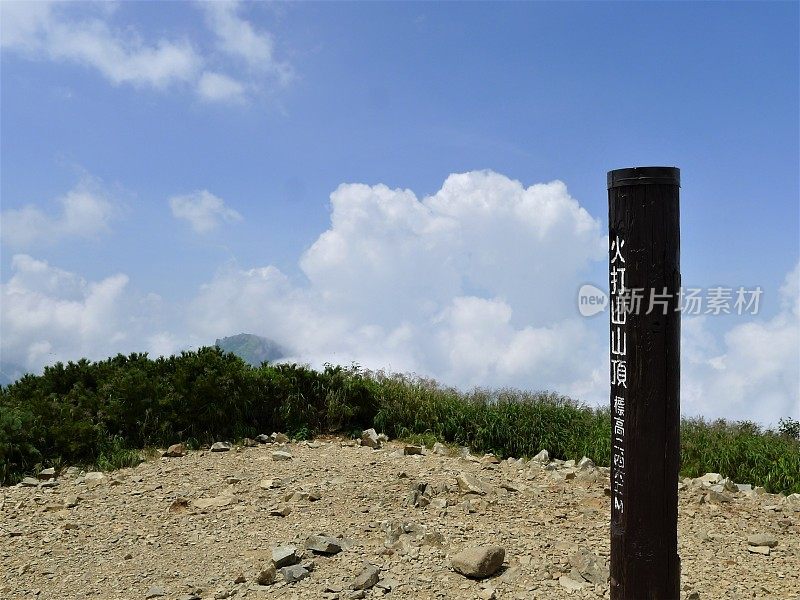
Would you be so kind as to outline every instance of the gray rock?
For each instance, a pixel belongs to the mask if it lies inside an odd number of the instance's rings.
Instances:
[[[342,551],[343,547],[342,542],[340,539],[325,535],[312,535],[306,539],[306,548],[314,552],[331,555]]]
[[[587,585],[585,582],[581,582],[577,581],[571,577],[567,576],[561,576],[558,580],[559,584],[569,592],[578,591],[582,589]]]
[[[570,564],[582,579],[592,584],[605,586],[609,577],[609,569],[600,561],[599,557],[594,554],[586,548],[579,548],[576,552],[571,555],[569,559]]]
[[[162,452],[162,457],[171,458],[183,457],[186,453],[186,449],[183,443],[172,444],[163,454]]]
[[[290,461],[293,457],[291,453],[284,451],[276,451],[271,453],[272,459],[274,461]]]
[[[697,479],[700,483],[707,486],[717,484],[721,482],[723,478],[719,473],[707,473]]]
[[[282,433],[275,433],[273,432],[272,436],[271,436],[274,442],[279,444],[283,444],[291,442],[289,438],[286,434]]]
[[[499,570],[502,565],[505,558],[505,552],[504,548],[497,546],[479,546],[466,549],[451,557],[451,564],[456,571],[468,577],[477,578],[483,578],[491,576]]]
[[[37,477],[41,480],[50,480],[56,477],[55,468],[48,468],[41,471]]]
[[[279,571],[284,580],[288,583],[293,583],[301,580],[309,576],[309,571],[301,565],[291,565],[280,569]]]
[[[371,428],[366,430],[362,431],[360,443],[361,446],[368,447],[375,449],[381,448],[381,443],[378,438],[378,434],[374,428]]]
[[[89,489],[93,489],[97,487],[103,483],[106,479],[104,474],[100,472],[89,472],[84,476],[84,480],[85,484]]]
[[[754,546],[766,546],[772,548],[778,545],[778,541],[776,537],[771,534],[760,533],[748,536],[747,541],[748,544]]]
[[[350,587],[354,590],[364,590],[372,588],[378,583],[381,570],[376,566],[369,564],[356,576]]]
[[[446,446],[439,442],[435,442],[432,449],[433,453],[439,455],[445,456],[449,454],[448,450]]]
[[[145,598],[148,599],[166,596],[166,591],[162,587],[158,586],[151,586],[147,592]]]
[[[276,568],[274,564],[270,564],[263,570],[259,574],[256,579],[256,582],[260,585],[270,585],[276,581],[277,576],[277,572]]]
[[[768,556],[770,553],[770,548],[767,546],[758,546],[748,545],[748,551],[752,553],[760,554]]]
[[[753,486],[750,484],[742,484],[736,483],[738,484],[735,484],[738,490],[739,491],[745,493],[749,493],[753,491]]]
[[[293,565],[299,562],[299,557],[297,554],[297,548],[294,546],[289,545],[285,546],[280,546],[272,549],[272,559],[276,568],[281,568]]]
[[[404,448],[404,455],[422,455],[424,452],[424,446],[416,445],[406,445]]]
[[[456,481],[460,490],[464,493],[471,493],[481,495],[487,494],[486,486],[475,476],[467,472],[462,472],[456,477]]]
[[[272,437],[266,434],[258,434],[255,439],[258,443],[263,444],[271,443],[273,442]]]
[[[541,464],[545,464],[549,463],[550,459],[549,454],[547,450],[543,450],[536,455],[530,460],[537,462]]]
[[[24,487],[35,487],[39,485],[39,481],[36,479],[32,477],[26,477],[19,483]]]
[[[577,466],[580,471],[593,469],[595,468],[595,464],[592,460],[585,456],[577,463]]]
[[[227,452],[231,450],[231,445],[226,442],[215,442],[210,449],[211,452]]]

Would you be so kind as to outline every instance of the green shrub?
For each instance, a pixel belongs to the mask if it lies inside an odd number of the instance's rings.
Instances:
[[[422,378],[366,372],[357,367],[326,366],[321,371],[294,364],[250,366],[234,355],[211,347],[153,361],[145,354],[120,355],[96,363],[85,360],[47,367],[41,376],[27,376],[0,390],[0,483],[12,483],[43,466],[79,464],[109,469],[135,465],[142,459],[142,449],[185,441],[192,449],[216,440],[235,440],[280,430],[302,440],[333,431],[357,436],[363,428],[374,427],[390,436],[432,445],[436,440],[502,456],[529,457],[546,448],[553,458],[578,459],[586,455],[602,466],[610,461],[610,415],[607,409],[591,409],[558,394],[507,389],[464,392]],[[753,423],[706,422],[693,418],[682,422],[682,474],[692,476],[714,471],[738,481],[761,485],[771,491],[800,492],[800,444],[797,421],[783,420],[778,432],[763,431]]]

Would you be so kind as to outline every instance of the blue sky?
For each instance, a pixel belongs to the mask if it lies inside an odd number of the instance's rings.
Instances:
[[[145,349],[155,353],[212,342],[215,336],[250,331],[277,338],[305,361],[342,360],[433,375],[453,384],[558,387],[589,402],[602,402],[605,393],[603,319],[577,321],[573,291],[583,282],[605,282],[606,264],[595,248],[607,225],[606,170],[626,166],[666,163],[682,169],[682,272],[689,286],[762,286],[764,293],[761,315],[700,318],[686,327],[684,409],[689,413],[753,418],[766,422],[798,412],[797,268],[800,251],[798,8],[797,3],[407,3],[226,3],[16,4],[3,2],[0,189],[2,204],[3,359],[36,369],[49,360]],[[530,185],[561,180],[565,188],[542,192],[560,207],[552,244],[526,245],[525,229],[505,235],[518,221],[479,215],[469,193],[507,205]],[[526,363],[530,340],[543,344],[552,334],[561,346]],[[435,215],[459,224],[461,236],[431,234]],[[490,369],[480,368],[468,348],[495,349]],[[599,224],[591,235],[575,233],[584,221],[570,201]],[[448,176],[491,170],[496,177],[473,176],[447,187]],[[266,305],[262,313],[249,313],[234,303],[243,298]],[[530,231],[546,225],[540,205],[530,216]],[[748,355],[760,340],[779,356]],[[414,199],[378,190],[379,185],[415,193]],[[755,393],[767,395],[764,408],[749,407]],[[494,261],[485,276],[478,274],[488,256]],[[593,365],[585,373],[568,356]],[[752,368],[748,382],[735,374]]]

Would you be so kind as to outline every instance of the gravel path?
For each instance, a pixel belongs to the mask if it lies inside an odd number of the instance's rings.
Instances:
[[[179,457],[149,460],[137,467],[99,476],[61,477],[53,487],[0,487],[0,598],[72,599],[219,598],[320,598],[455,599],[608,598],[607,577],[609,498],[604,494],[608,471],[586,466],[527,463],[435,454],[405,455],[403,444],[389,443],[376,450],[332,437],[311,443],[267,444],[221,452],[198,451]],[[800,598],[800,508],[795,497],[711,490],[696,483],[680,491],[679,548],[682,561],[682,598]],[[451,556],[473,546],[500,546],[506,551],[502,568],[483,580],[470,579],[452,569]],[[270,575],[273,547],[289,545],[297,547],[292,573]],[[324,556],[305,549],[307,537],[322,533],[334,537],[343,551]],[[358,574],[367,590],[350,590]],[[748,543],[748,537],[763,534],[758,547]],[[272,455],[275,451],[287,451],[293,458]],[[305,578],[287,584],[293,573]]]

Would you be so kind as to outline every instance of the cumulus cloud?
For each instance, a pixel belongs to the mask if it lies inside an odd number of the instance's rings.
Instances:
[[[607,240],[600,225],[558,181],[527,186],[489,170],[451,175],[436,193],[421,198],[409,190],[357,184],[342,185],[331,194],[331,224],[299,259],[300,277],[291,276],[270,265],[247,268],[228,263],[183,304],[167,304],[154,295],[139,298],[127,289],[127,278],[120,274],[92,283],[24,255],[13,258],[13,276],[2,288],[3,359],[33,368],[57,358],[102,357],[116,351],[146,350],[159,354],[208,343],[225,335],[246,331],[270,337],[293,353],[293,359],[314,364],[355,362],[370,368],[430,376],[450,385],[552,389],[589,403],[605,405],[608,400],[608,332],[605,320],[580,318],[574,298],[589,269],[607,260]],[[705,318],[684,319],[682,356],[683,410],[687,414],[775,423],[779,417],[798,414],[800,379],[800,309],[798,302],[800,264],[785,278],[779,313],[732,326],[723,336],[714,335]],[[198,231],[207,231],[227,218],[225,203],[205,190],[184,197],[172,207]]]
[[[800,262],[786,277],[780,292],[780,312],[770,319],[758,319],[732,327],[720,339],[710,332],[706,316],[685,320],[682,349],[683,353],[683,378],[682,401],[684,410],[691,414],[715,415],[775,423],[781,417],[790,416],[800,419],[800,291]]]
[[[232,222],[241,220],[241,214],[225,205],[223,200],[206,190],[200,190],[187,195],[175,196],[168,200],[174,217],[180,219],[186,220],[195,232],[202,234],[212,231],[222,222]]]
[[[198,49],[203,46],[183,37],[146,41],[141,33],[130,26],[115,26],[111,23],[121,11],[110,9],[117,5],[56,2],[27,2],[8,1],[0,3],[2,48],[28,58],[76,64],[95,69],[114,85],[126,84],[162,90],[175,85],[191,86],[204,101],[244,101],[248,93],[256,93],[264,84],[267,75],[280,84],[287,83],[291,70],[289,64],[274,59],[274,43],[269,33],[257,31],[249,22],[241,17],[236,3],[210,2],[201,4],[208,17],[207,22],[223,55],[243,59],[249,71],[247,85],[234,75],[219,72],[221,62],[216,55],[206,55]],[[236,65],[228,63],[227,68],[233,71],[242,70]],[[215,69],[207,69],[213,62]],[[254,71],[262,74],[254,77]]]
[[[308,283],[297,286],[275,267],[244,270],[228,267],[202,288],[192,307],[190,329],[210,338],[241,330],[261,332],[295,351],[299,358],[317,363],[330,360],[435,376],[458,385],[523,385],[572,391],[587,389],[596,376],[592,352],[603,352],[574,308],[574,293],[589,264],[605,255],[606,242],[599,225],[568,193],[565,185],[559,181],[529,187],[489,170],[449,176],[437,194],[420,199],[410,190],[355,184],[341,185],[331,196],[331,225],[301,258],[300,265]]]
[[[51,214],[34,205],[25,205],[20,208],[3,210],[0,214],[0,225],[3,243],[15,248],[27,248],[40,243],[53,243],[66,238],[93,238],[110,231],[110,223],[119,211],[119,206],[100,185],[87,178],[65,195],[57,200],[60,209]]]
[[[98,281],[88,281],[74,273],[63,270],[25,254],[17,254],[11,260],[11,278],[0,286],[0,326],[3,332],[0,359],[4,363],[18,364],[29,370],[37,371],[47,364],[86,357],[97,360],[120,352],[147,351],[155,355],[173,353],[181,347],[172,335],[161,329],[160,298],[154,295],[138,298],[130,293],[128,275],[116,273]]]

